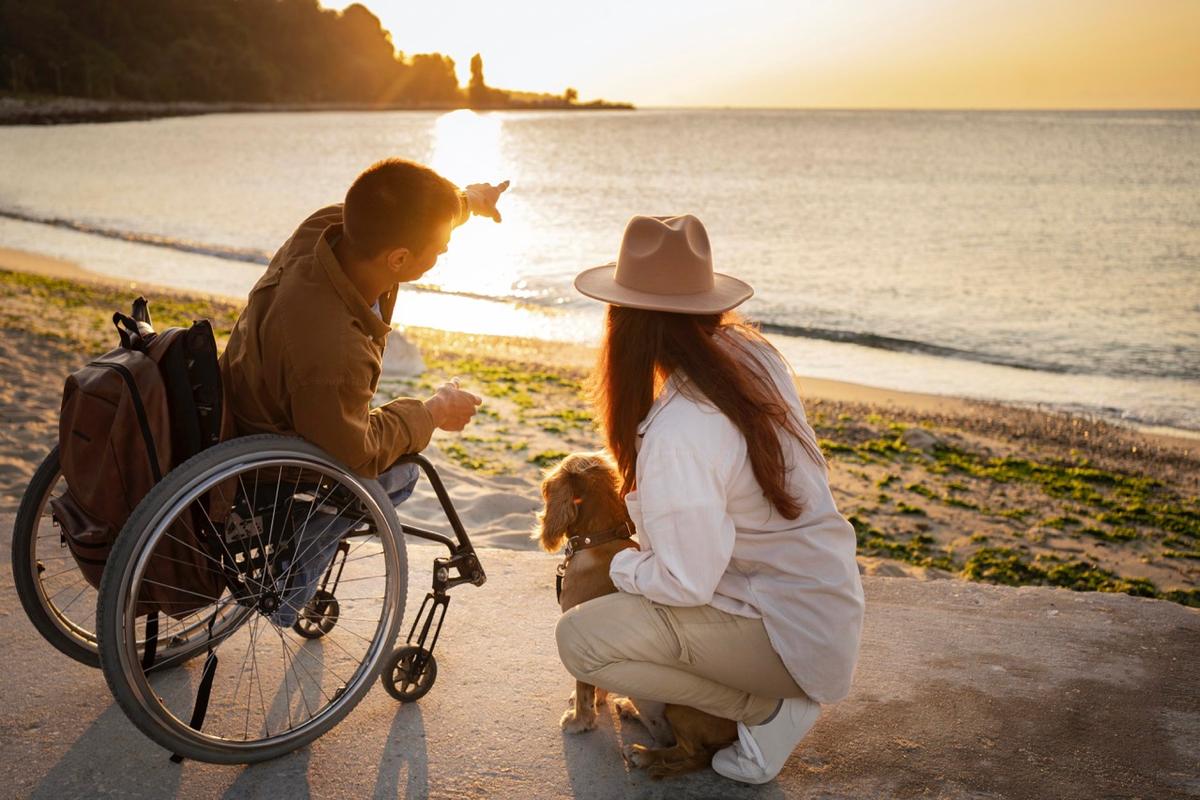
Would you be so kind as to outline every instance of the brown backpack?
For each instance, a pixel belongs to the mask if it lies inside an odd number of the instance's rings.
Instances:
[[[69,489],[51,501],[52,512],[85,579],[97,588],[112,545],[133,510],[154,485],[175,466],[222,439],[222,395],[215,342],[209,321],[199,321],[189,327],[154,332],[145,298],[137,298],[131,315],[113,314],[122,344],[70,375],[65,384],[60,417],[59,448],[62,471]],[[139,601],[139,614],[159,612],[179,619],[217,599],[224,588],[223,576],[212,568],[191,526],[178,524],[156,545]]]

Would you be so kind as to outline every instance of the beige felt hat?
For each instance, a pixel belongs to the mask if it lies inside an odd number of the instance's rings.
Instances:
[[[703,224],[693,215],[665,216],[639,216],[632,217],[626,227],[616,262],[584,270],[574,281],[575,288],[586,296],[615,305],[642,309],[694,314],[713,314],[731,309],[753,296],[753,288],[737,278],[714,272],[709,240]]]

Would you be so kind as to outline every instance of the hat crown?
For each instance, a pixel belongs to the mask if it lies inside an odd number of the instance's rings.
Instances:
[[[613,278],[617,284],[636,291],[665,295],[695,294],[711,291],[714,286],[712,254],[707,233],[702,223],[692,214],[674,216],[634,216],[626,226]]]

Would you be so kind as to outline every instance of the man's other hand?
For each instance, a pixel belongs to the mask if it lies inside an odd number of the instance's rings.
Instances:
[[[460,389],[456,380],[442,385],[433,396],[424,402],[431,416],[435,428],[450,431],[462,431],[473,416],[483,399],[471,393]]]
[[[465,187],[469,211],[475,215],[489,217],[497,223],[501,222],[501,215],[497,208],[497,203],[501,195],[509,186],[510,182],[507,180],[497,185],[493,185],[485,183],[472,184]]]

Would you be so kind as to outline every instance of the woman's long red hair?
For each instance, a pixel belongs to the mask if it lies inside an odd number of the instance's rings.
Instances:
[[[812,459],[824,467],[825,461],[815,443],[808,440],[766,368],[747,347],[756,341],[771,347],[756,329],[742,321],[737,314],[691,315],[609,306],[604,340],[593,389],[602,427],[622,480],[622,497],[635,488],[637,427],[644,418],[667,377],[676,371],[687,378],[690,391],[698,391],[730,420],[745,437],[754,476],[773,507],[786,519],[796,519],[803,509],[801,499],[792,495],[787,487],[787,469],[781,435],[795,436]]]

